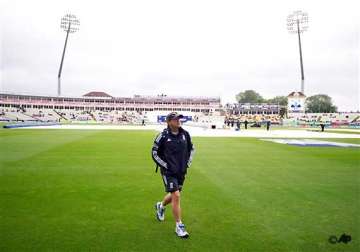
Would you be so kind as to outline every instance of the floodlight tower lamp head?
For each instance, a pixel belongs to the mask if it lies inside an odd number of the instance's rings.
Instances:
[[[287,17],[287,28],[290,33],[302,33],[308,30],[308,22],[309,20],[308,15],[306,12],[300,11],[295,11]]]
[[[65,32],[74,33],[79,30],[80,22],[76,17],[75,15],[71,14],[66,14],[61,20],[60,28],[64,30]]]

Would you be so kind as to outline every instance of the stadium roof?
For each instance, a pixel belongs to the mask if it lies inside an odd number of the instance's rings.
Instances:
[[[118,97],[112,96],[104,92],[94,91],[86,94],[81,97],[67,96],[60,96],[62,97],[54,96],[40,95],[32,94],[34,95],[29,94],[25,94],[5,93],[0,92],[0,101],[3,96],[16,97],[26,97],[34,99],[52,99],[57,100],[72,99],[80,101],[87,99],[92,100],[96,99],[103,100],[119,100],[135,102],[137,101],[142,102],[146,101],[173,102],[199,102],[203,101],[208,102],[213,102],[220,103],[220,97],[203,97],[181,96],[148,96],[134,95],[134,97]],[[18,99],[20,98],[15,98]]]
[[[85,97],[113,97],[108,94],[104,92],[94,91],[88,93],[82,96]]]
[[[306,97],[306,95],[304,93],[300,92],[292,92],[287,96],[290,97]]]

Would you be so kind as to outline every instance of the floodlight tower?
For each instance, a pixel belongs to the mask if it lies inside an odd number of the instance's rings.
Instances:
[[[305,12],[299,11],[295,11],[287,17],[287,28],[290,33],[294,33],[298,35],[299,51],[300,57],[301,77],[301,91],[304,95],[304,76],[303,61],[302,54],[301,39],[300,34],[304,32],[308,29],[308,14]]]
[[[59,70],[58,75],[58,90],[57,95],[60,96],[61,94],[61,77],[62,69],[65,53],[66,48],[68,39],[69,33],[74,33],[79,30],[80,21],[77,19],[75,15],[71,14],[67,14],[61,19],[61,23],[60,27],[66,32],[66,37],[63,51],[61,61]]]

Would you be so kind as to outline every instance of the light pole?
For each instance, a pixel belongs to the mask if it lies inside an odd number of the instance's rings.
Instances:
[[[294,33],[298,35],[299,51],[300,57],[301,77],[301,91],[304,95],[304,76],[303,61],[302,54],[301,39],[300,34],[304,32],[308,29],[308,14],[305,12],[299,11],[295,11],[287,17],[287,28],[290,33]]]
[[[66,14],[61,20],[61,24],[60,26],[66,33],[66,37],[63,51],[60,65],[58,75],[58,90],[57,95],[60,96],[61,94],[61,77],[62,69],[65,53],[66,48],[68,39],[69,33],[74,33],[79,30],[80,21],[77,19],[75,15],[70,14]]]

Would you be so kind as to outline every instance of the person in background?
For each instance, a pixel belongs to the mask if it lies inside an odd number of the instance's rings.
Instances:
[[[267,131],[269,131],[271,123],[269,119],[266,123],[266,127]]]
[[[240,130],[241,123],[240,120],[237,120],[236,123],[237,129]]]
[[[325,125],[323,122],[321,124],[320,122],[321,132],[324,132]]]

